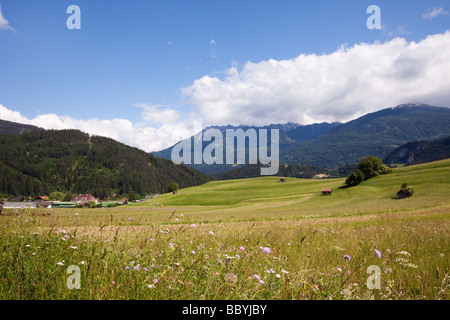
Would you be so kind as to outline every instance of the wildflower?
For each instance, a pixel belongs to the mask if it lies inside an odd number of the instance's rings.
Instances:
[[[287,270],[282,269],[281,272],[284,273],[288,274],[290,272],[285,271]]]
[[[175,218],[175,221],[178,222],[180,220],[177,218]]]
[[[80,264],[84,265],[85,263],[85,261],[81,261]]]
[[[272,250],[268,247],[263,247],[262,250],[264,253],[270,253],[271,251]]]
[[[209,231],[210,236],[211,235],[214,235],[214,232],[213,231]]]
[[[159,282],[158,279],[153,279],[153,283],[156,284]]]
[[[194,251],[194,250],[190,252],[195,255],[197,253]]]
[[[378,257],[380,260],[381,258],[381,252],[379,250],[375,249],[374,250],[374,251]]]
[[[245,247],[241,246],[240,245],[239,250],[244,251],[245,251]]]
[[[30,247],[30,245],[28,244],[26,245],[24,246],[26,247]]]
[[[351,261],[351,257],[349,255],[345,255],[343,256],[344,260]]]
[[[130,264],[133,265],[135,264],[135,261],[131,261]]]
[[[111,284],[116,285],[116,282],[114,281],[111,282],[113,283]]]
[[[133,219],[132,218],[129,217],[125,220],[129,221]]]
[[[174,248],[174,244],[173,243],[169,243],[169,246],[173,249]]]
[[[147,268],[143,268],[143,270],[148,272],[149,270]]]
[[[131,268],[128,266],[126,266],[125,269],[128,270]]]
[[[260,284],[263,285],[264,283],[264,281],[263,280],[259,280]]]
[[[184,215],[182,214],[180,214],[180,217],[184,217]]]
[[[281,275],[280,274],[276,274],[277,279],[278,278],[281,278]]]
[[[66,260],[62,260],[62,261],[57,263],[57,265],[63,266],[65,261]]]
[[[155,285],[154,284],[150,284],[149,286],[148,284],[148,288],[152,288],[151,289],[155,288]]]
[[[192,224],[189,226],[195,228],[197,226],[194,224]]]
[[[70,246],[70,248],[75,250],[78,249],[76,246]]]
[[[258,280],[261,280],[259,276],[256,274],[255,274],[252,276]]]
[[[141,266],[139,264],[134,267],[132,268],[135,270],[139,270],[139,266]]]

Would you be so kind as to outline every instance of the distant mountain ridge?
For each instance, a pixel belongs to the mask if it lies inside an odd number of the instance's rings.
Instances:
[[[434,140],[450,135],[450,109],[415,103],[411,103],[370,113],[332,129],[315,139],[303,142],[280,152],[281,161],[288,163],[300,163],[332,169],[341,166],[358,162],[367,155],[372,155],[383,158],[396,147],[413,140],[424,139]]]
[[[43,130],[45,129],[36,126],[18,123],[0,119],[0,133],[12,134],[19,135],[33,131],[39,130]]]
[[[257,133],[261,129],[266,129],[270,135],[270,129],[279,129],[279,146],[280,150],[293,146],[300,142],[313,139],[342,124],[338,122],[332,123],[323,123],[317,123],[309,125],[302,125],[293,123],[281,124],[274,124],[260,127],[256,126],[239,126],[235,127],[230,125],[224,126],[213,126],[205,128],[202,132],[204,132],[209,129],[217,129],[225,135],[226,129],[241,129],[246,132],[249,129],[255,129]],[[213,175],[217,173],[235,169],[243,166],[244,165],[218,164],[207,165],[205,164],[190,164],[189,166],[204,173]],[[169,147],[169,148],[156,152],[151,153],[156,156],[167,159],[171,159],[171,152],[174,146]],[[211,143],[212,142],[203,142],[203,149]],[[193,137],[191,137],[192,152],[194,151],[193,146]]]
[[[404,164],[409,165],[435,161],[450,158],[450,136],[446,137],[446,138],[434,141],[423,140],[413,141],[407,143],[395,149],[384,158],[383,162],[386,164]]]
[[[423,139],[434,140],[450,135],[450,109],[417,103],[407,103],[368,114],[346,123],[325,123],[308,125],[304,126],[292,123],[271,125],[262,127],[240,126],[234,127],[230,126],[214,127],[224,132],[227,128],[234,129],[240,128],[244,130],[251,128],[280,129],[280,162],[288,164],[302,164],[331,170],[357,163],[365,156],[372,155],[382,158],[386,157],[389,153],[397,147],[413,140]],[[215,174],[243,166],[229,165],[189,165],[200,171],[209,174]],[[172,147],[152,154],[167,159],[171,158]],[[210,143],[204,143],[203,148]]]

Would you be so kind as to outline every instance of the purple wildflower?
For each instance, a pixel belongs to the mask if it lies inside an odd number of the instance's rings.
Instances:
[[[351,261],[351,257],[349,255],[345,255],[343,256],[344,260]]]
[[[379,250],[375,249],[374,250],[374,251],[378,257],[380,260],[381,258],[381,252]]]
[[[256,274],[252,276],[258,280],[261,280],[259,276]]]
[[[268,247],[263,247],[262,250],[264,253],[270,253],[271,251],[272,250]]]

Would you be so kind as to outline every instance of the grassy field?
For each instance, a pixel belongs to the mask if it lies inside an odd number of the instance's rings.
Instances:
[[[5,210],[0,218],[0,299],[246,299],[449,299],[450,280],[449,276],[450,248],[449,226],[450,210],[450,159],[432,163],[395,169],[392,174],[375,177],[354,188],[340,188],[346,179],[306,180],[287,178],[283,184],[275,177],[211,182],[201,186],[181,190],[176,194],[164,194],[149,201],[115,208],[93,209],[67,209]],[[399,200],[394,198],[404,181],[412,185],[416,193],[410,198]],[[321,188],[333,188],[333,196],[322,196]],[[79,275],[67,273],[69,266],[78,266]],[[71,289],[79,277],[80,288]]]

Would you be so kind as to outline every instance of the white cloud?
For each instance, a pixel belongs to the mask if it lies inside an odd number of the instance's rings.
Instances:
[[[5,19],[2,13],[2,8],[0,3],[0,30],[9,30],[15,32],[16,32],[16,30],[10,26],[8,20]]]
[[[124,119],[101,120],[96,118],[85,120],[78,119],[68,116],[61,116],[54,114],[47,114],[39,115],[32,119],[29,119],[18,112],[11,110],[0,104],[0,119],[26,124],[30,124],[47,129],[77,129],[90,134],[108,137],[129,145],[136,147],[148,152],[156,151],[164,149],[176,143],[193,135],[199,130],[198,126],[198,118],[195,114],[188,115],[188,119],[181,119],[178,115],[174,116],[173,110],[168,108],[161,110],[159,106],[145,105],[138,105],[145,110],[142,115],[144,119],[156,119],[151,115],[154,110],[156,117],[161,125],[158,127],[149,126],[145,127],[136,127],[131,121]],[[166,121],[160,117],[164,115],[168,115]]]
[[[170,124],[177,123],[182,115],[182,113],[177,110],[169,108],[163,105],[140,104],[136,104],[133,106],[138,107],[143,109],[142,116],[144,120],[150,121],[156,124]]]
[[[430,10],[425,14],[422,15],[423,18],[429,20],[431,20],[440,15],[444,15],[449,14],[441,7],[439,8],[434,8]]]
[[[191,86],[182,89],[183,94],[199,114],[203,115],[206,124],[244,124],[261,125],[275,123],[297,122],[304,124],[325,121],[348,121],[364,114],[403,103],[416,101],[450,108],[450,58],[450,30],[445,33],[430,36],[419,42],[409,42],[402,38],[396,38],[384,43],[377,42],[372,44],[362,43],[349,48],[344,45],[333,53],[324,55],[304,54],[289,60],[271,60],[254,63],[249,62],[239,71],[235,66],[229,69],[223,79],[207,75],[193,82]]]

